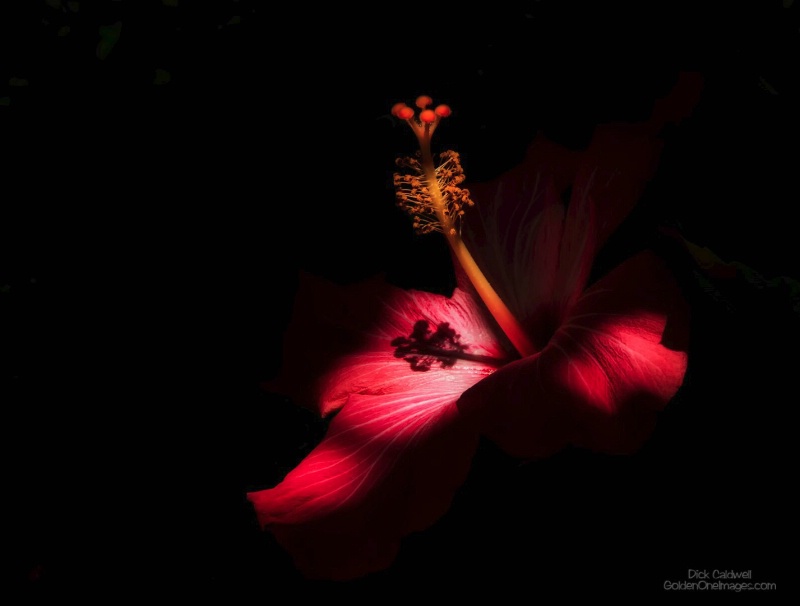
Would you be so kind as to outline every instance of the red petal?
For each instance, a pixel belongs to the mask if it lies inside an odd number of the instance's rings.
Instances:
[[[262,527],[271,531],[293,558],[298,569],[308,577],[345,580],[387,567],[396,556],[402,536],[429,526],[446,511],[457,488],[465,478],[478,441],[477,431],[466,423],[455,405],[458,395],[475,381],[466,376],[444,371],[437,373],[438,381],[424,385],[410,393],[387,396],[352,396],[331,424],[327,436],[277,487],[248,494]]]
[[[565,214],[561,205],[557,204],[547,209],[542,215],[540,226],[555,221],[560,221],[558,237],[541,247],[539,239],[546,243],[548,239],[538,235],[533,259],[528,263],[520,263],[520,269],[529,273],[517,278],[519,284],[531,283],[544,285],[535,289],[522,316],[524,325],[537,347],[542,350],[582,292],[590,274],[595,252],[594,204],[589,194],[590,187],[588,183],[575,188]],[[557,219],[553,208],[561,209]]]
[[[615,123],[598,125],[588,146],[582,150],[572,150],[548,140],[540,133],[532,143],[521,163],[491,182],[469,184],[470,193],[478,205],[495,205],[503,223],[510,231],[505,234],[507,241],[514,241],[518,232],[527,230],[528,226],[519,221],[519,208],[525,208],[528,217],[536,217],[548,203],[540,197],[545,184],[552,184],[558,198],[570,187],[577,187],[588,191],[594,197],[603,221],[600,244],[629,213],[646,183],[654,174],[663,143],[660,134],[666,124],[679,122],[689,115],[699,99],[703,83],[701,75],[694,73],[681,73],[673,89],[664,98],[656,100],[649,121],[637,123]]]
[[[584,293],[567,320],[540,354],[507,365],[466,392],[459,401],[459,409],[477,419],[486,434],[511,455],[529,458],[546,456],[568,444],[614,453],[629,452],[638,448],[650,433],[656,414],[675,394],[682,383],[687,364],[688,312],[676,282],[661,260],[646,251],[627,261]]]
[[[536,332],[549,333],[541,325],[544,309],[545,324],[560,318],[583,288],[595,252],[633,209],[646,185],[655,174],[663,145],[660,135],[665,124],[677,123],[690,114],[700,95],[703,79],[696,73],[682,73],[668,95],[654,103],[651,118],[647,122],[597,125],[590,143],[585,150],[571,150],[547,140],[541,134],[533,141],[522,163],[492,182],[468,184],[470,191],[480,210],[482,222],[470,218],[465,223],[465,235],[476,258],[490,281],[518,318],[535,316]],[[551,262],[553,239],[544,252],[537,239],[543,223],[553,223],[552,205],[559,202],[571,186],[572,192],[557,265]],[[542,299],[539,291],[532,292],[530,276],[536,276],[536,283],[555,284],[555,290],[543,289],[547,296]]]
[[[482,228],[480,238],[474,232],[466,234],[479,265],[485,270],[492,285],[512,312],[521,322],[537,347],[543,347],[561,321],[566,310],[575,300],[586,283],[594,256],[593,219],[593,205],[586,189],[574,190],[572,203],[565,209],[551,182],[545,184],[537,183],[530,191],[531,198],[530,205],[519,205],[516,213],[504,218],[501,212],[508,200],[514,201],[513,197],[506,198],[503,192],[495,206],[491,206],[480,216]],[[468,280],[456,264],[458,283],[471,292]]]
[[[586,286],[594,259],[596,248],[595,202],[592,197],[593,179],[586,183],[578,182],[573,189],[565,220],[565,224],[559,257],[559,269],[553,295],[554,306],[562,314],[570,309]]]
[[[284,338],[283,367],[279,376],[265,387],[293,396],[305,404],[318,407],[319,412],[325,415],[341,407],[351,394],[374,395],[414,392],[436,379],[429,373],[412,371],[408,362],[395,357],[394,338],[410,336],[417,321],[425,320],[434,328],[445,321],[460,335],[460,341],[467,346],[466,353],[478,357],[502,359],[505,354],[490,327],[479,304],[466,292],[456,289],[451,298],[426,292],[399,289],[378,278],[357,284],[342,286],[308,275],[302,275],[291,320]],[[483,362],[460,359],[447,371],[450,375],[467,374],[473,382],[493,371],[494,367]]]
[[[601,125],[596,128],[589,146],[582,155],[575,179],[575,185],[592,182],[590,193],[596,206],[598,220],[597,247],[601,246],[636,205],[646,185],[655,175],[663,146],[661,132],[666,124],[677,124],[691,113],[699,99],[703,84],[702,75],[692,72],[682,72],[670,92],[663,98],[656,100],[649,121],[638,123],[620,123]]]

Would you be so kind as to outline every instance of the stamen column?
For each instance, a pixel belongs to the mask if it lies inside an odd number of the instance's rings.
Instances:
[[[417,98],[416,105],[421,110],[417,121],[413,109],[401,102],[392,107],[392,114],[399,118],[406,120],[416,135],[420,146],[422,175],[427,189],[423,197],[428,200],[446,238],[453,251],[455,256],[491,314],[514,346],[523,357],[534,355],[537,351],[525,333],[520,324],[496,292],[478,266],[456,228],[452,217],[448,211],[448,205],[439,184],[430,144],[432,135],[441,118],[449,116],[451,111],[448,105],[439,105],[433,110],[428,108],[432,103],[432,98],[423,95]]]

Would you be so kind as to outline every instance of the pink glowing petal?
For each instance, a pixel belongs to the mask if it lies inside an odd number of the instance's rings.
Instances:
[[[466,292],[457,288],[451,297],[394,287],[379,278],[352,285],[341,286],[310,275],[302,275],[291,320],[284,338],[283,367],[279,377],[265,386],[270,389],[293,396],[306,405],[315,406],[320,414],[326,415],[342,406],[351,394],[378,395],[415,391],[437,381],[438,362],[429,372],[413,372],[409,363],[395,357],[396,347],[391,344],[395,338],[410,336],[417,321],[426,320],[433,329],[445,322],[458,333],[471,359],[459,359],[447,371],[449,376],[463,375],[480,378],[492,371],[494,367],[473,358],[504,359],[506,355],[490,327],[479,304]]]
[[[350,579],[388,567],[395,557],[403,536],[428,527],[448,509],[455,491],[465,478],[478,441],[477,431],[465,421],[454,404],[459,394],[478,378],[440,371],[438,381],[421,385],[412,392],[381,396],[353,395],[333,420],[325,439],[275,488],[248,493],[262,528],[271,531],[279,542],[291,555],[297,568],[307,577],[340,580]]]
[[[586,291],[546,348],[539,354],[507,365],[466,392],[459,401],[461,411],[475,418],[488,436],[512,455],[529,458],[546,456],[569,444],[615,453],[630,452],[638,448],[651,430],[657,413],[675,394],[682,383],[687,363],[686,349],[688,334],[687,309],[674,278],[661,260],[648,251],[627,261]]]

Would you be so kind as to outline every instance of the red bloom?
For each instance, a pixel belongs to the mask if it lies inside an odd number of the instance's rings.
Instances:
[[[545,457],[569,443],[606,452],[631,452],[647,437],[657,413],[678,391],[686,369],[686,308],[668,268],[651,252],[641,252],[586,288],[596,250],[632,208],[644,184],[653,175],[660,147],[657,135],[664,122],[680,120],[689,106],[680,105],[686,92],[696,94],[696,82],[688,75],[646,124],[598,128],[588,150],[573,153],[537,138],[523,164],[493,184],[461,190],[457,160],[450,157],[435,175],[446,194],[438,216],[457,258],[466,266],[451,297],[393,287],[378,279],[345,288],[304,275],[297,294],[295,311],[285,337],[284,370],[272,387],[314,404],[321,415],[336,414],[323,441],[276,487],[249,493],[260,523],[291,553],[298,568],[311,578],[349,579],[389,566],[404,535],[430,526],[445,511],[467,472],[480,435],[486,435],[510,454],[525,458]],[[499,297],[498,307],[475,279],[464,260],[454,221],[475,198],[482,221],[473,218],[464,222],[465,238]],[[445,105],[429,111],[430,98],[419,98],[418,136],[425,136],[450,111]],[[429,201],[409,185],[418,177],[401,177],[401,202],[417,211]],[[408,107],[398,103],[394,115],[414,121]],[[568,205],[560,202],[567,187],[572,187]],[[428,225],[415,214],[415,225]],[[425,149],[419,167],[426,168]]]

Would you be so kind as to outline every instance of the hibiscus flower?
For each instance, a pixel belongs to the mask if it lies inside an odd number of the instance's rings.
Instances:
[[[324,439],[276,486],[248,493],[259,522],[291,555],[297,568],[308,578],[346,580],[386,568],[393,562],[404,536],[431,526],[446,511],[465,476],[482,435],[511,455],[527,460],[545,457],[569,445],[610,453],[632,453],[648,438],[657,414],[679,390],[686,370],[687,308],[668,266],[652,251],[643,250],[590,284],[594,255],[633,207],[656,168],[661,146],[659,134],[665,124],[678,122],[691,109],[699,90],[697,77],[685,73],[669,96],[656,103],[649,122],[598,127],[588,148],[574,152],[537,137],[523,162],[496,182],[462,187],[465,177],[455,152],[431,153],[431,135],[451,109],[420,96],[415,109],[399,102],[392,110],[395,117],[408,123],[420,142],[420,154],[400,161],[395,181],[399,205],[408,211],[418,232],[441,232],[450,244],[457,269],[457,285],[451,296],[398,288],[380,277],[344,287],[309,275],[301,276],[293,314],[285,335],[282,372],[268,388],[291,395],[331,421]]]

